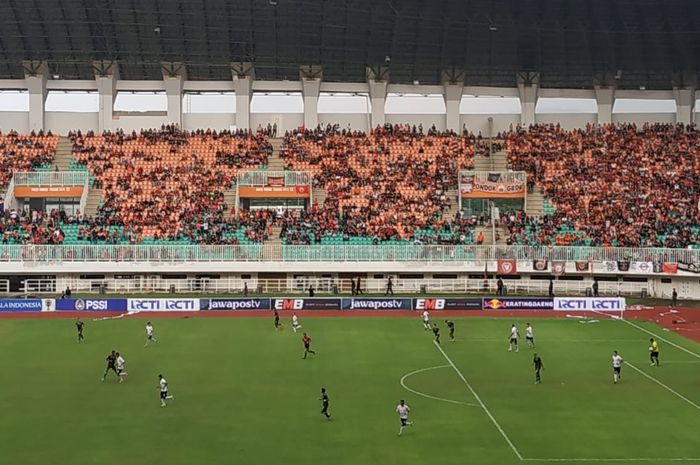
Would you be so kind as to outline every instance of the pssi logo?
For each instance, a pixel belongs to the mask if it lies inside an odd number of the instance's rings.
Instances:
[[[423,299],[421,298],[416,300],[416,310],[443,310],[445,307],[445,299]]]
[[[485,301],[485,308],[496,309],[504,308],[505,306],[504,302],[498,299],[490,299],[492,300]]]
[[[304,303],[304,299],[275,299],[275,309],[280,310],[299,310],[303,309]]]

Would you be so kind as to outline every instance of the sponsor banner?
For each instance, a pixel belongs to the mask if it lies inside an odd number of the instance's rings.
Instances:
[[[460,186],[462,198],[525,198],[525,184],[521,182],[496,182],[476,180],[472,177],[464,177]]]
[[[142,311],[146,312],[151,311],[198,311],[200,308],[200,299],[161,299],[155,298],[153,299],[128,299],[128,303],[127,307],[129,312],[138,311]]]
[[[497,274],[504,275],[511,275],[517,273],[517,263],[515,259],[509,259],[505,260],[497,260]]]
[[[552,262],[552,274],[555,276],[560,276],[564,274],[565,274],[566,268],[566,262],[560,261],[556,261],[558,262]]]
[[[279,310],[341,310],[341,298],[276,298],[271,300],[273,308]]]
[[[0,312],[7,312],[42,311],[44,307],[44,303],[42,299],[0,299]],[[51,300],[50,298],[45,300]]]
[[[95,299],[91,298],[81,299],[66,298],[56,300],[55,305],[55,309],[58,311],[127,311],[128,309],[127,299]]]
[[[550,310],[554,308],[554,300],[551,298],[483,298],[483,309],[488,310]]]
[[[408,298],[342,298],[342,310],[412,310],[412,299]]]
[[[233,298],[229,299],[200,299],[200,310],[271,310],[271,299],[267,298],[260,299],[256,298]]]
[[[20,198],[53,198],[57,197],[70,198],[82,197],[83,186],[15,186],[14,193],[15,197]]]
[[[615,297],[607,298],[570,297],[572,298],[554,298],[554,310],[571,311],[599,311],[624,310],[626,306],[626,302],[625,298],[617,298]]]
[[[413,301],[413,310],[482,310],[482,298],[415,298]]]
[[[239,197],[244,198],[308,198],[310,195],[310,187],[307,185],[298,185],[294,186],[239,186]]]
[[[546,260],[534,260],[532,265],[533,269],[533,271],[536,271],[543,272],[548,270],[548,261]]]

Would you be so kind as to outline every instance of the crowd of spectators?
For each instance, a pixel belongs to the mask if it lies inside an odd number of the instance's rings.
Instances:
[[[73,144],[73,155],[79,163],[85,164],[94,177],[95,185],[103,189],[103,203],[98,216],[105,225],[123,225],[129,227],[130,240],[138,240],[143,237],[161,240],[170,240],[186,236],[197,242],[200,236],[209,239],[220,231],[215,225],[212,229],[201,225],[218,224],[226,207],[223,192],[232,185],[239,170],[257,168],[266,165],[272,149],[264,133],[203,130],[191,132],[181,130],[176,126],[165,126],[158,130],[144,130],[138,133],[108,132],[101,134],[75,132],[70,134]]]
[[[3,211],[0,217],[0,237],[3,244],[44,244],[59,245],[63,243],[64,238],[64,234],[60,226],[61,220],[66,220],[65,213],[63,219],[57,210],[52,210],[48,215],[40,211],[32,211],[11,209]]]
[[[42,131],[25,134],[19,134],[14,131],[4,134],[0,133],[0,193],[5,191],[15,171],[33,171],[40,167],[49,166],[53,160],[59,137],[53,135],[50,131],[46,133]]]
[[[515,130],[507,135],[505,143],[510,166],[514,169],[527,171],[531,181],[541,188],[556,209],[556,214],[538,221],[540,233],[535,239],[537,243],[555,243],[557,232],[564,226],[581,234],[587,244],[605,246],[660,247],[685,247],[700,242],[700,215],[698,207],[700,191],[700,133],[692,126],[669,124],[648,124],[638,127],[634,124],[589,126],[579,130],[566,131],[557,125],[536,125]],[[512,240],[520,242],[520,222],[515,222]],[[579,235],[571,234],[565,244],[575,244]],[[535,220],[523,219],[531,225]]]
[[[447,193],[452,190],[456,194],[458,172],[473,166],[475,139],[450,132],[440,132],[431,127],[425,135],[420,128],[396,125],[384,125],[367,134],[332,126],[289,132],[285,136],[285,147],[282,154],[287,169],[313,172],[315,186],[325,189],[327,196],[324,203],[283,221],[283,238],[289,243],[315,243],[327,235],[349,238],[355,236],[374,238],[376,242],[395,240],[453,241],[460,236],[451,218],[445,214],[456,199]]]

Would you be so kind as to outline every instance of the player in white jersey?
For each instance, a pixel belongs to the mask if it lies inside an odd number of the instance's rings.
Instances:
[[[404,403],[406,402],[402,399],[395,409],[400,419],[401,425],[398,435],[401,436],[405,427],[407,426],[411,426],[412,422],[408,421],[408,417],[410,412],[410,407]]]
[[[158,342],[154,335],[154,328],[150,321],[145,325],[146,338],[144,347],[148,346],[150,341],[154,342]]]
[[[161,373],[159,376],[159,387],[160,395],[161,407],[166,407],[166,400],[170,400],[175,398],[169,394],[168,389],[168,384],[166,380]]]
[[[623,358],[619,355],[617,351],[614,351],[612,356],[613,378],[614,383],[617,383],[621,378],[621,366],[623,362]]]
[[[119,383],[123,383],[124,381],[128,376],[128,374],[125,369],[125,359],[121,356],[119,352],[116,353],[117,358],[116,360],[117,374],[119,378]]]
[[[530,323],[526,323],[526,340],[528,347],[529,348],[533,348],[535,347],[534,340],[534,332],[532,327]]]
[[[299,321],[298,317],[295,312],[292,316],[292,328],[294,332],[296,332],[302,327],[299,323]]]
[[[509,337],[509,347],[508,351],[512,351],[513,347],[514,347],[516,352],[520,351],[519,350],[518,343],[519,332],[515,324],[513,324],[511,330]]]
[[[422,314],[423,323],[425,331],[426,330],[430,330],[431,328],[430,322],[429,319],[429,313],[426,309]]]

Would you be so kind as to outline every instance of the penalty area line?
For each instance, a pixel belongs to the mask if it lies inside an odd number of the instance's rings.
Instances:
[[[662,387],[676,396],[690,405],[700,410],[700,405],[699,405],[676,391],[662,382],[638,368],[631,363],[628,362],[624,364],[630,367],[635,371],[642,375],[656,384]]]
[[[513,452],[520,461],[524,461],[523,457],[495,418],[489,410],[478,394],[464,376],[451,359],[437,342],[433,341],[434,344],[465,385],[477,401]]]

